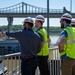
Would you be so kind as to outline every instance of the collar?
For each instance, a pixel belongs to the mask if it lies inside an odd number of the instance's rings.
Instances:
[[[68,27],[71,27],[71,24],[67,24],[68,25],[64,28]]]
[[[44,27],[41,27],[37,29],[39,30],[36,31],[38,31]]]
[[[30,29],[26,29],[24,30],[33,31],[32,28],[28,28]]]

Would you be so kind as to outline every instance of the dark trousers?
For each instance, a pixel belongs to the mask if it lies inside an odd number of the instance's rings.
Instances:
[[[48,56],[38,56],[38,65],[40,70],[40,74],[43,75],[50,75],[50,72],[48,66]]]
[[[37,58],[27,58],[29,59],[22,60],[21,63],[21,74],[24,75],[35,75],[35,69],[36,71],[38,61]]]

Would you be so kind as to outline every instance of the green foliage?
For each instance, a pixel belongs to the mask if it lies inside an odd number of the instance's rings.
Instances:
[[[49,28],[50,33],[60,33],[61,32],[61,28],[59,27],[52,27],[54,26],[50,27]],[[47,27],[43,27],[46,29],[47,31]]]
[[[60,33],[61,32],[61,28],[59,27],[49,27],[50,34],[51,33]],[[22,30],[23,29],[23,25],[12,25],[12,30],[14,31],[18,30]],[[8,30],[8,26],[2,25],[4,26],[0,26],[0,31],[7,31]],[[47,31],[47,27],[43,27],[46,29]],[[35,26],[34,29],[35,31]]]
[[[18,30],[22,30],[23,29],[23,25],[12,25],[12,30],[14,31]]]
[[[23,25],[12,25],[12,30],[14,31],[18,30],[22,30],[23,29]],[[0,31],[8,31],[8,26],[2,25],[4,26],[0,26]]]

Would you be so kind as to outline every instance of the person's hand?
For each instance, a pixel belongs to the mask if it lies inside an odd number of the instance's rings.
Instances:
[[[4,32],[0,32],[0,37],[5,36],[5,33]]]
[[[0,37],[3,35],[1,31],[0,33]]]

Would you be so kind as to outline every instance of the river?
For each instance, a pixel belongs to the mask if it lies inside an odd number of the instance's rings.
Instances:
[[[51,45],[52,46],[56,45],[56,43],[59,37],[59,35],[51,35],[49,36],[51,40],[50,46]]]
[[[59,37],[59,35],[51,35],[49,36],[51,40],[51,44],[50,42],[51,45],[55,45]],[[0,37],[0,41],[6,40],[8,38],[4,37]]]

